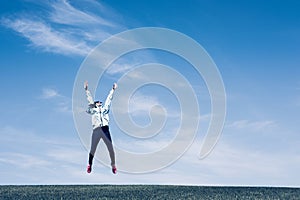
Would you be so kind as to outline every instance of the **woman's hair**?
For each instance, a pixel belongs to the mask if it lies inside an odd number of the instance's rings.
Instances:
[[[96,104],[99,103],[103,103],[100,101],[94,101],[94,105],[96,109]]]

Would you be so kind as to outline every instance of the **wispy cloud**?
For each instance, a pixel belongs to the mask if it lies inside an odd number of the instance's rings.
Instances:
[[[91,13],[82,11],[72,6],[69,2],[65,0],[60,0],[62,1],[58,1],[54,2],[50,5],[53,10],[50,14],[50,17],[51,21],[61,24],[73,25],[77,25],[81,24],[85,25],[89,24],[96,25],[102,25],[112,27],[114,27],[118,25],[114,23],[101,17]]]
[[[250,130],[257,131],[263,130],[267,128],[271,128],[277,125],[276,124],[274,121],[270,120],[258,121],[242,120],[238,120],[231,123],[226,126],[227,128],[242,129],[246,129]]]
[[[129,113],[134,115],[138,115],[142,113],[149,112],[153,106],[158,105],[160,104],[157,98],[154,96],[143,95],[142,93],[137,93],[137,94],[133,96],[130,100],[130,105],[131,105],[129,109]]]
[[[81,143],[73,138],[51,137],[38,135],[33,131],[23,130],[12,127],[0,128],[0,134],[2,138],[0,142],[1,153],[0,154],[0,164],[11,167],[5,167],[1,172],[1,184],[63,184],[109,183],[130,184],[135,183],[165,184],[226,185],[273,185],[277,186],[286,185],[299,185],[299,173],[297,173],[298,167],[300,162],[300,158],[296,152],[289,154],[285,152],[271,152],[253,151],[246,146],[242,147],[227,144],[221,141],[211,155],[202,160],[197,159],[197,153],[200,145],[200,141],[194,143],[187,153],[170,167],[154,173],[135,175],[119,172],[117,177],[111,174],[110,169],[103,166],[99,161],[95,160],[93,173],[89,175],[85,172],[88,152],[82,149]],[[148,147],[160,148],[167,144],[168,140],[161,140],[157,141],[145,141],[144,147],[137,143],[126,143],[122,141],[127,147],[134,145],[139,149],[154,150]],[[186,173],[187,167],[193,173]],[[32,151],[32,149],[39,149],[39,151]]]
[[[51,162],[50,162],[45,159],[37,157],[39,156],[26,154],[20,153],[9,153],[5,152],[7,153],[1,153],[0,156],[1,154],[0,162],[10,166],[15,166],[28,169],[34,166],[49,166]]]
[[[140,66],[147,63],[154,63],[158,62],[156,56],[150,51],[152,50],[145,50],[145,49],[141,51],[134,51],[134,53],[130,53],[125,55],[121,57],[116,61],[108,68],[107,73],[110,75],[120,74],[124,74],[132,70],[136,69]],[[133,41],[122,41],[124,44],[130,46],[132,42]],[[142,78],[145,76],[142,73],[138,75],[144,76],[143,77],[139,77],[137,78]],[[132,74],[136,75],[135,73]]]
[[[49,99],[57,97],[60,97],[61,96],[58,92],[57,90],[50,88],[44,88],[42,91],[42,93],[41,98],[45,99]]]
[[[169,117],[176,118],[180,117],[180,114],[177,109],[173,109],[170,107],[166,107],[167,105],[165,101],[161,101],[157,96],[144,94],[141,92],[136,92],[138,93],[134,94],[130,100],[128,113],[134,116],[144,115],[147,114],[151,111],[156,111],[155,115],[156,114],[159,115],[163,115],[167,114],[168,116]],[[160,109],[156,109],[152,110],[155,106],[159,106],[164,109],[162,110]]]
[[[223,140],[218,143],[212,153],[204,159],[199,160],[196,155],[196,153],[201,145],[201,141],[196,141],[185,155],[179,161],[190,167],[190,168],[198,171],[201,177],[207,178],[206,183],[217,185],[273,185],[293,185],[291,177],[293,177],[297,174],[296,170],[293,166],[299,165],[300,160],[298,155],[295,153],[290,153],[273,150],[269,152],[262,149],[251,149],[247,144],[239,145],[234,145],[232,142],[228,143]]]
[[[67,55],[86,55],[90,51],[92,47],[88,46],[88,45],[85,41],[81,41],[74,37],[71,32],[62,31],[58,31],[53,28],[42,21],[36,21],[29,19],[22,18],[18,19],[6,19],[2,21],[6,26],[21,34],[24,37],[30,41],[30,46],[35,48],[40,49],[46,52],[50,52]]]
[[[0,128],[1,141],[0,142],[0,165],[5,166],[1,171],[1,177],[0,184],[32,184],[43,183],[47,184],[51,183],[68,182],[73,178],[71,171],[75,170],[84,172],[84,166],[80,168],[81,162],[85,165],[86,157],[86,152],[82,149],[79,141],[72,137],[66,137],[61,135],[57,136],[53,135],[43,135],[42,133],[38,133],[33,130],[21,129],[10,126]],[[60,170],[56,170],[58,166]]]
[[[134,64],[133,65],[126,63],[122,64],[113,64],[112,67],[108,68],[107,72],[109,75],[122,74],[133,68]]]
[[[65,96],[59,93],[56,89],[50,88],[44,88],[42,89],[42,93],[40,96],[41,99],[47,100],[51,100],[55,101],[56,105],[56,111],[58,111],[64,113],[69,113],[69,115],[72,111],[71,106],[71,98]]]
[[[41,15],[37,12],[34,14],[16,14],[17,17],[12,16],[1,19],[1,24],[15,31],[30,41],[30,46],[46,52],[51,52],[66,55],[76,55],[85,56],[100,42],[111,35],[123,29],[122,26],[107,17],[101,17],[101,12],[106,8],[99,3],[93,2],[103,9],[101,10],[97,10],[97,14],[92,12],[93,11],[83,10],[75,7],[69,2],[65,0],[60,0],[49,3],[49,2],[42,3],[49,12],[45,12]],[[84,3],[92,3],[87,1]]]

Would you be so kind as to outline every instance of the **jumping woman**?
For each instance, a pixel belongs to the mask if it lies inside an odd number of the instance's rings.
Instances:
[[[93,97],[88,89],[88,83],[86,80],[84,84],[84,89],[85,89],[88,102],[88,108],[86,112],[91,115],[92,115],[92,122],[93,130],[91,144],[91,148],[89,154],[88,164],[87,169],[87,173],[91,173],[92,169],[93,160],[96,150],[98,144],[101,138],[104,142],[105,143],[110,155],[112,171],[115,175],[117,172],[117,170],[115,162],[115,155],[114,151],[111,137],[109,129],[109,118],[108,114],[110,109],[110,107],[114,92],[117,87],[117,83],[114,83],[112,88],[108,95],[104,104],[100,101],[93,101]]]

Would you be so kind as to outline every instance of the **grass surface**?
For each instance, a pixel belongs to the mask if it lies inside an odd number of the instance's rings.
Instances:
[[[170,199],[203,199],[207,200],[224,199],[252,199],[261,199],[265,200],[270,199],[274,200],[275,199],[300,199],[300,188],[286,188],[264,187],[215,187],[193,186],[176,186],[154,185],[66,185],[18,186],[11,186],[0,186],[0,199],[20,199],[18,200],[27,199],[95,199]]]

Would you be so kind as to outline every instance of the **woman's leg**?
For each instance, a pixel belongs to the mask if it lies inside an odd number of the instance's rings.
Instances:
[[[92,165],[94,154],[95,156],[96,149],[101,137],[101,131],[100,127],[95,129],[94,128],[92,135],[91,146],[89,154],[89,165]]]
[[[113,148],[111,136],[109,131],[109,127],[107,126],[103,126],[102,129],[104,136],[103,135],[103,140],[106,145],[109,152],[110,157],[111,161],[111,166],[114,167],[115,167],[115,153]]]

